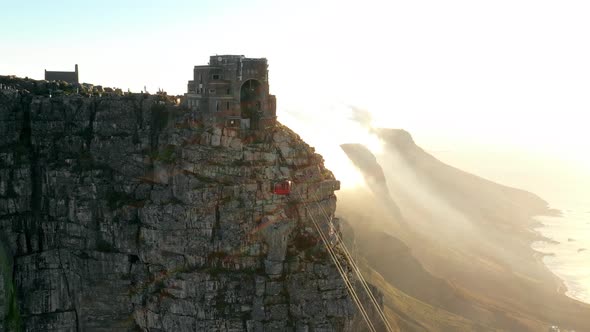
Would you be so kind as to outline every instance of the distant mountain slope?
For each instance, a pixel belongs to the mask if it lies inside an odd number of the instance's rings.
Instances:
[[[485,331],[497,329],[507,331],[543,331],[554,324],[580,331],[590,330],[590,307],[566,297],[557,290],[562,284],[539,261],[530,247],[531,241],[540,237],[529,229],[533,215],[553,213],[542,199],[532,193],[498,184],[444,164],[416,145],[409,134],[402,130],[380,129],[375,131],[385,143],[385,153],[374,157],[366,148],[359,145],[346,145],[342,147],[357,167],[365,174],[368,188],[343,191],[339,194],[338,214],[350,224],[348,231],[354,232],[354,247],[360,259],[367,263],[366,270],[372,283],[378,285],[385,296],[385,303],[391,316],[404,331]],[[403,221],[389,211],[391,203],[400,208]],[[388,187],[387,194],[381,194],[377,188]]]

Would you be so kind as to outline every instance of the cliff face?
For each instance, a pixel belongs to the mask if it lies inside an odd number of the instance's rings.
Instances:
[[[204,126],[195,115],[182,110],[162,96],[141,95],[90,97],[75,95],[49,98],[20,91],[2,90],[0,94],[0,182],[0,331],[19,327],[27,331],[106,331],[121,330],[182,331],[343,330],[350,328],[354,310],[344,285],[310,219],[324,220],[322,209],[331,217],[334,213],[339,183],[323,165],[323,159],[289,129],[279,125],[271,130],[248,135],[232,129]],[[280,179],[293,179],[293,192],[289,197],[271,194],[271,184]]]

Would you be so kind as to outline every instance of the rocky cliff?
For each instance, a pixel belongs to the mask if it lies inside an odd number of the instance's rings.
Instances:
[[[231,128],[207,127],[198,116],[174,104],[174,100],[163,95],[96,93],[96,89],[75,93],[67,91],[48,97],[46,83],[5,78],[0,95],[0,315],[0,331],[114,331],[118,330],[165,331],[337,331],[350,329],[355,311],[343,283],[313,227],[312,219],[324,220],[322,209],[333,217],[336,205],[335,191],[340,185],[323,165],[323,159],[289,129],[280,125],[263,132],[240,132]],[[280,179],[293,180],[293,193],[289,196],[272,195],[271,184]],[[339,232],[338,225],[325,231]]]

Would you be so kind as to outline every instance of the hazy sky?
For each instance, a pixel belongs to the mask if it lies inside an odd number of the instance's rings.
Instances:
[[[140,91],[145,85],[152,93],[160,87],[171,93],[184,93],[194,65],[207,63],[210,54],[243,54],[250,57],[268,57],[270,65],[271,92],[277,95],[279,119],[323,119],[313,124],[327,136],[337,136],[342,140],[354,141],[357,137],[342,131],[348,107],[352,105],[371,111],[377,125],[406,128],[423,146],[434,150],[482,148],[520,150],[552,156],[590,170],[590,1],[505,0],[389,1],[256,1],[10,1],[0,0],[0,73],[43,79],[43,70],[72,70],[75,63],[80,64],[80,76],[82,81]]]

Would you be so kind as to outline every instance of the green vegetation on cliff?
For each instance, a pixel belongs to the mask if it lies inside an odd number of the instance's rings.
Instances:
[[[5,313],[1,313],[4,315],[4,331],[22,331],[22,321],[17,302],[16,292],[13,278],[12,277],[12,268],[10,263],[12,260],[6,253],[3,247],[0,245],[0,273],[4,282],[2,287],[4,287]]]

